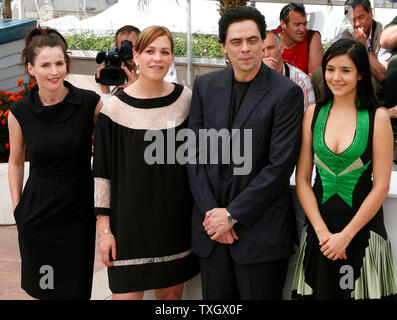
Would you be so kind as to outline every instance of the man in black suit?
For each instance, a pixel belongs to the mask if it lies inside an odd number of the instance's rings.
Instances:
[[[195,200],[192,217],[192,249],[200,258],[203,299],[281,299],[288,263],[288,257],[293,253],[296,236],[295,218],[290,197],[289,181],[298,157],[301,134],[301,123],[304,106],[302,89],[289,79],[264,65],[261,60],[263,41],[266,36],[266,26],[264,16],[254,7],[242,6],[228,9],[219,20],[219,35],[222,46],[230,61],[232,66],[219,71],[208,73],[197,78],[194,84],[189,122],[189,128],[195,132],[200,147],[196,152],[196,159],[188,163],[188,172],[191,189]],[[217,143],[222,135],[222,145],[216,147],[202,140],[205,130],[221,133],[218,137],[208,136]],[[244,163],[236,162],[236,148],[238,155],[248,150],[249,154],[244,156]],[[223,137],[225,130],[231,133],[229,140]],[[231,163],[226,162],[229,153],[233,155]]]

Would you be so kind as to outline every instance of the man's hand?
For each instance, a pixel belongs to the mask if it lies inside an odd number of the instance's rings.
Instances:
[[[397,105],[388,109],[387,108],[388,115],[389,113],[390,118],[397,118]]]
[[[216,241],[222,244],[233,244],[235,240],[237,240],[239,239],[234,229],[235,228],[233,228],[226,232],[222,235],[221,234],[220,238]]]
[[[125,65],[122,65],[121,67],[125,73],[127,78],[127,83],[122,85],[119,85],[118,88],[123,89],[127,87],[136,81],[138,78],[139,77],[135,70],[130,71]]]
[[[275,58],[271,57],[265,57],[267,58],[263,58],[262,60],[264,63],[265,64],[269,67],[273,69],[276,69],[277,64],[277,60]]]
[[[353,31],[353,36],[355,40],[360,41],[364,45],[367,50],[368,48],[366,40],[368,40],[367,39],[365,34],[363,30],[363,28],[358,28]]]
[[[109,86],[101,84],[102,83],[99,83],[101,90],[103,94],[108,94],[110,93],[110,89]],[[100,77],[100,71],[105,68],[105,64],[103,62],[99,67],[96,72],[96,78],[99,79]]]
[[[228,216],[226,208],[215,208],[205,213],[207,214],[204,220],[203,225],[207,233],[212,240],[218,241],[224,233],[232,229],[233,225],[228,220]]]

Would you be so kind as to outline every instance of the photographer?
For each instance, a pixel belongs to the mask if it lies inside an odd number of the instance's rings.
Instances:
[[[116,86],[110,86],[99,83],[102,93],[101,99],[104,104],[107,99],[122,89],[136,81],[138,77],[135,64],[133,57],[131,60],[126,61],[127,63],[121,66],[125,73],[127,77],[127,84]],[[140,32],[139,29],[131,25],[126,25],[117,30],[115,37],[115,42],[117,51],[120,47],[122,41],[127,40],[131,41],[133,46],[134,46],[137,38]],[[99,79],[100,77],[100,71],[105,68],[105,64],[103,62],[97,70],[96,74],[96,78]]]
[[[133,58],[124,62],[121,68],[125,73],[126,77],[126,83],[120,85],[114,86],[105,85],[97,81],[101,88],[102,94],[101,99],[104,104],[107,99],[114,95],[119,91],[122,90],[131,84],[135,82],[138,78],[137,67],[134,60],[134,56]],[[133,48],[140,32],[140,31],[137,27],[130,25],[126,25],[117,30],[115,37],[116,50],[120,49],[123,41],[127,40],[131,42]],[[168,72],[165,78],[166,81],[177,83],[178,82],[174,62],[170,67]],[[101,70],[105,69],[105,64],[103,61],[97,70],[96,74],[96,78],[99,79]]]

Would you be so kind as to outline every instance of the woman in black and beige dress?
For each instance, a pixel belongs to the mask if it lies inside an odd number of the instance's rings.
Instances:
[[[176,152],[183,141],[176,141],[175,137],[181,129],[186,128],[191,96],[191,91],[182,85],[170,83],[163,80],[173,60],[173,41],[170,32],[164,27],[153,26],[146,29],[139,35],[135,48],[134,57],[139,66],[140,76],[136,82],[107,101],[99,116],[95,136],[94,167],[95,189],[95,208],[98,219],[99,247],[102,260],[108,267],[109,285],[115,299],[142,299],[145,290],[155,289],[157,299],[180,299],[183,291],[183,283],[198,273],[198,264],[190,249],[190,222],[192,203],[192,198],[188,184],[185,166],[178,163]]]

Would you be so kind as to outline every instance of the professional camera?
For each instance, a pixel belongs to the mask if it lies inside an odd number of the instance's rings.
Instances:
[[[97,82],[106,85],[114,85],[116,86],[125,83],[126,77],[125,72],[121,69],[122,63],[126,64],[126,61],[133,58],[132,42],[128,40],[123,40],[118,51],[117,49],[110,51],[107,55],[105,51],[101,51],[97,54],[96,58],[96,62],[100,64],[105,60],[105,68],[100,71],[100,77],[95,79]]]

